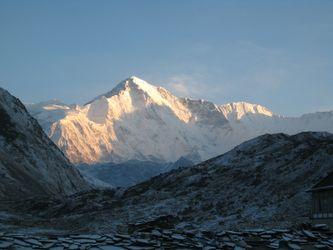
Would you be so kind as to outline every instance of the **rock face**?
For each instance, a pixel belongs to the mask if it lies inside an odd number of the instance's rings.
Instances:
[[[87,190],[89,187],[77,170],[71,164],[53,142],[44,133],[36,120],[29,115],[24,106],[19,100],[11,95],[5,90],[0,87],[0,189],[0,200],[20,199],[35,196],[48,196],[52,195],[59,196],[72,194],[78,191]]]
[[[39,122],[47,134],[59,147],[73,163],[83,163],[92,164],[108,162],[113,162],[117,163],[131,160],[175,162],[181,157],[185,157],[197,162],[210,158],[222,153],[247,140],[266,133],[275,133],[280,132],[292,134],[304,131],[324,131],[333,132],[333,112],[324,112],[311,114],[296,118],[287,118],[275,114],[263,106],[243,102],[218,105],[207,101],[176,97],[164,88],[154,86],[136,77],[130,77],[119,84],[111,91],[95,98],[84,106],[70,106],[54,100],[48,103],[27,105],[29,111]]]

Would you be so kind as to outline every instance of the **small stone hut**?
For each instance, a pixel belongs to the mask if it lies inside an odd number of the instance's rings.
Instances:
[[[316,223],[324,223],[328,225],[333,229],[333,172],[330,173],[308,191],[311,192],[312,198],[311,219]]]

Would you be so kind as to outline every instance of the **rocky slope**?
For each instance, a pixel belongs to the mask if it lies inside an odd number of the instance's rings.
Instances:
[[[73,163],[82,163],[93,164],[107,162],[124,162],[129,160],[174,162],[184,156],[196,162],[213,157],[228,150],[244,141],[266,133],[274,133],[281,132],[292,134],[303,131],[324,131],[333,132],[333,112],[314,113],[297,118],[288,118],[277,115],[266,108],[259,105],[241,102],[222,105],[217,105],[207,101],[176,97],[164,88],[154,86],[136,77],[130,77],[119,84],[111,91],[95,98],[84,106],[70,106],[54,100],[48,103],[27,105],[29,111],[37,119],[51,139],[57,144]]]
[[[310,197],[306,190],[328,173],[332,171],[333,161],[333,135],[325,133],[313,133],[309,132],[290,136],[284,134],[264,135],[243,143],[227,153],[193,167],[174,171],[157,177],[127,190],[124,195],[126,205],[116,211],[130,221],[148,216],[172,215],[179,218],[178,226],[186,228],[192,224],[197,225],[202,228],[215,229],[223,227],[249,227],[261,225],[272,226],[286,226],[290,223],[303,222],[308,218],[310,209]]]
[[[269,228],[284,228],[307,222],[310,214],[310,194],[305,192],[333,169],[333,134],[323,133],[305,132],[291,136],[284,134],[264,135],[243,143],[227,153],[192,167],[183,168],[163,174],[130,188],[105,191],[94,191],[71,197],[64,203],[53,201],[42,205],[44,216],[29,223],[34,226],[46,225],[40,222],[53,216],[53,228],[72,230],[82,229],[93,232],[130,231],[148,230],[154,228],[189,230],[204,230],[217,231],[229,229],[238,229],[264,227]],[[24,206],[30,212],[32,207],[40,207],[41,205],[34,205],[34,201]]]
[[[24,106],[19,100],[11,95],[5,90],[0,87],[0,186],[0,200],[19,199],[35,196],[62,196],[89,189],[89,185],[85,182],[80,174],[71,164],[53,142],[44,133],[36,120],[29,115]]]

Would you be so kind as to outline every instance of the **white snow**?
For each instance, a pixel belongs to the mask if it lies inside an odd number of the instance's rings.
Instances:
[[[29,111],[38,119],[44,130],[69,158],[73,163],[81,163],[122,162],[133,159],[140,160],[157,160],[169,162],[173,162],[184,156],[192,155],[199,161],[219,155],[247,140],[266,133],[272,133],[283,132],[289,134],[293,134],[303,131],[324,131],[333,132],[333,111],[313,113],[294,118],[279,116],[261,105],[242,102],[228,103],[223,105],[219,105],[203,100],[193,100],[186,98],[178,98],[162,87],[156,87],[137,77],[133,76],[120,83],[111,91],[95,98],[86,105],[76,107],[58,103],[48,103],[40,105],[28,106]]]

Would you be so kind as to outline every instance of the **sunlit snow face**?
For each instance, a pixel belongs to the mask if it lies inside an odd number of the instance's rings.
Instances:
[[[54,103],[38,110],[30,109],[48,134],[74,163],[93,163],[113,161],[119,162],[132,159],[143,160],[158,160],[170,162],[177,161],[181,156],[194,155],[203,160],[223,153],[242,142],[262,134],[279,132],[296,133],[303,130],[332,131],[331,127],[333,116],[331,112],[316,115],[297,118],[291,118],[279,116],[262,106],[244,102],[230,103],[219,105],[203,100],[195,100],[177,97],[164,88],[154,86],[136,77],[131,77],[118,84],[113,90],[95,98],[85,105],[77,107]]]

